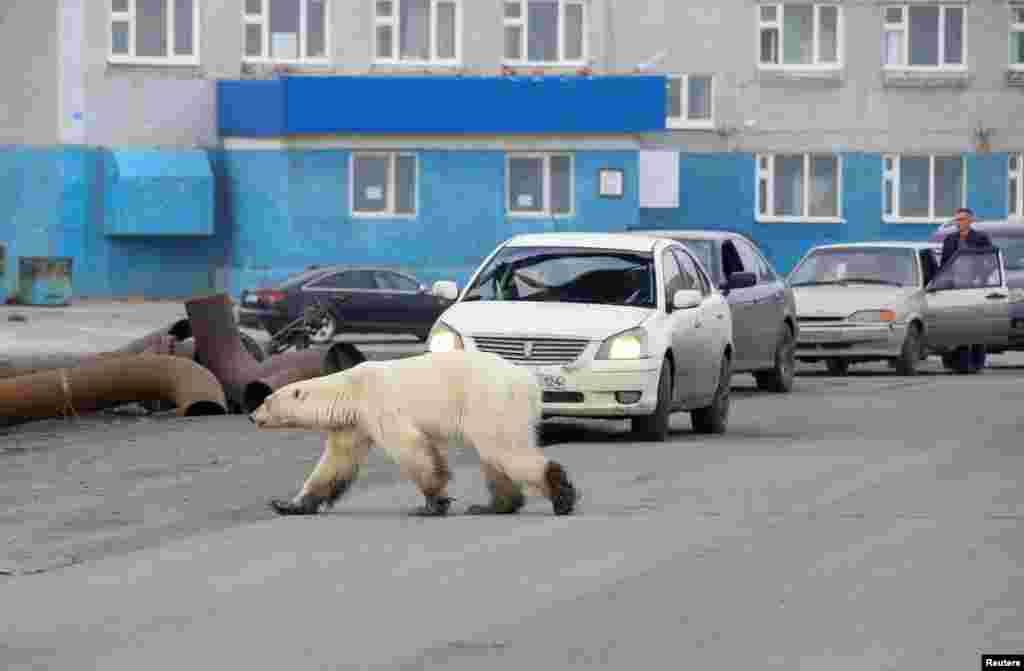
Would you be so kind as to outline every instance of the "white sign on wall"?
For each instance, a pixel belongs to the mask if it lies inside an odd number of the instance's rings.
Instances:
[[[678,151],[664,150],[641,150],[639,154],[639,207],[654,208],[674,208],[679,207],[679,165],[680,157]]]

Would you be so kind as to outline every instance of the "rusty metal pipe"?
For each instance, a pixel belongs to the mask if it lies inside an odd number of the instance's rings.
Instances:
[[[0,364],[0,379],[21,376],[51,370],[74,367],[116,353],[174,353],[175,343],[192,338],[191,325],[188,319],[182,319],[150,333],[110,352],[96,352],[81,354],[32,355],[13,362],[9,361]]]
[[[195,362],[179,356],[156,354],[117,354],[97,359],[74,367],[36,373],[0,381],[0,418],[42,418],[93,411],[116,403],[138,401],[166,401],[175,404],[177,415],[186,417],[225,414],[227,405],[223,389],[213,374]]]
[[[186,301],[186,308],[191,325],[198,360],[210,370],[223,384],[231,412],[245,412],[257,398],[261,401],[268,393],[287,383],[340,371],[365,359],[356,347],[347,343],[339,343],[326,350],[320,349],[295,350],[272,356],[261,364],[243,346],[235,320],[230,299],[223,293]]]
[[[261,377],[246,384],[243,393],[243,408],[246,413],[251,413],[262,404],[266,397],[285,385],[341,371],[356,365],[366,360],[356,347],[347,343],[336,343],[325,351],[321,349],[309,349],[286,352],[272,357],[260,367]]]

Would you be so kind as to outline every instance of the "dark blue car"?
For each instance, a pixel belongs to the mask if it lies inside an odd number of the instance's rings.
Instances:
[[[263,329],[271,335],[302,316],[306,307],[318,302],[327,307],[330,316],[313,338],[314,343],[329,343],[340,333],[379,334],[410,334],[425,342],[435,321],[452,302],[433,295],[427,287],[410,274],[385,267],[347,266],[327,266],[312,268],[292,276],[269,288],[242,290],[238,318],[241,327]]]

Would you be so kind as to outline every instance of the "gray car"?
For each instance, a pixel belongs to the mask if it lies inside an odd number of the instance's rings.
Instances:
[[[1024,292],[1024,218],[1015,217],[1001,220],[986,220],[976,222],[971,226],[989,235],[993,244],[1003,252],[1006,275],[1006,285],[1012,297],[1010,308],[1010,326],[1006,342],[990,345],[988,351],[996,354],[1008,351],[1024,351],[1024,301],[1017,297]],[[930,239],[941,244],[944,236],[957,229],[955,224],[948,224],[935,232]],[[946,367],[952,367],[949,359],[945,359]]]
[[[1011,301],[1001,252],[994,250],[962,251],[940,271],[937,261],[937,243],[869,242],[817,246],[809,251],[789,275],[789,284],[794,289],[801,328],[797,348],[797,359],[808,362],[825,361],[831,374],[844,374],[851,363],[887,360],[903,375],[915,374],[919,361],[929,353],[944,355],[963,345],[1005,343],[1009,330]]]
[[[793,292],[767,259],[756,243],[741,233],[730,231],[702,230],[649,230],[630,232],[668,238],[681,242],[697,256],[729,303],[733,319],[734,342],[736,350],[733,373],[753,373],[759,388],[772,391],[787,392],[792,389],[795,367],[795,347],[799,329]]]

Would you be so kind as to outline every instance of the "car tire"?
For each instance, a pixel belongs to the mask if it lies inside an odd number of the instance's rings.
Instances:
[[[726,432],[731,404],[731,388],[732,372],[731,361],[727,355],[723,355],[722,360],[720,377],[713,400],[711,405],[691,411],[691,421],[695,432],[707,434],[721,434]]]
[[[314,333],[309,340],[316,344],[326,344],[332,342],[336,336],[338,331],[338,319],[333,313],[327,312],[325,319],[321,328]]]
[[[758,388],[762,390],[784,393],[790,392],[793,386],[795,373],[795,341],[792,330],[788,324],[783,324],[782,333],[776,348],[774,368],[769,371],[756,372],[754,375]]]
[[[849,367],[849,363],[847,360],[840,358],[831,358],[826,360],[826,364],[829,375],[842,376],[847,374]]]
[[[657,405],[653,413],[649,415],[631,418],[631,429],[641,440],[664,441],[668,436],[670,425],[672,394],[672,366],[666,356],[662,364],[659,377]]]
[[[904,376],[912,376],[916,374],[918,365],[921,360],[922,339],[920,327],[916,323],[912,323],[909,327],[905,338],[903,344],[900,357],[895,360],[895,367],[898,374]]]

